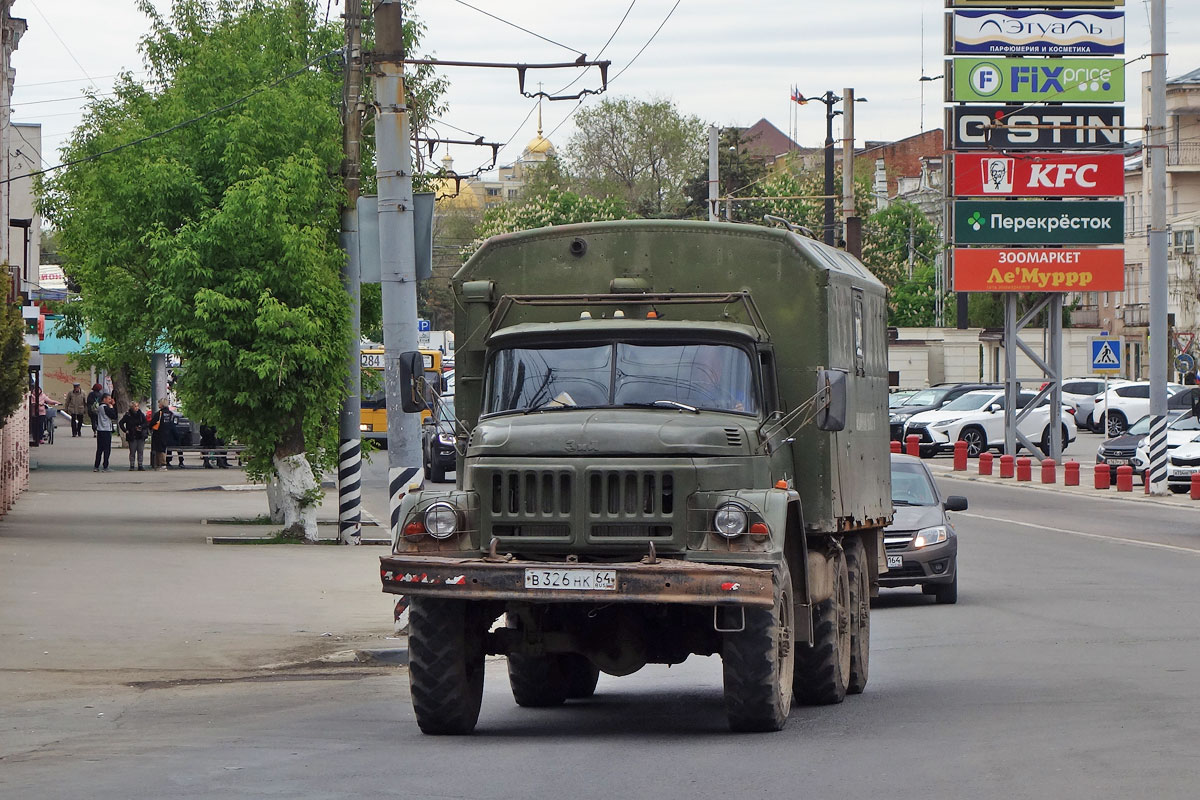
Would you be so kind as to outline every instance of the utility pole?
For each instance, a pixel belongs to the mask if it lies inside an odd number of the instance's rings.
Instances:
[[[862,253],[861,234],[861,219],[856,215],[854,184],[854,106],[855,100],[853,88],[844,88],[843,93],[843,128],[843,214],[845,233],[846,251],[857,258],[861,258]]]
[[[359,260],[357,202],[360,192],[360,153],[362,114],[361,0],[345,0],[346,53],[345,57],[343,141],[344,155],[342,170],[346,198],[341,213],[340,243],[346,255],[341,276],[349,298],[351,334],[347,355],[348,371],[345,387],[346,395],[339,417],[338,485],[339,515],[338,541],[343,544],[359,544],[361,540],[361,524],[360,337],[360,265]]]
[[[410,119],[406,103],[403,69],[402,5],[400,0],[380,0],[375,9],[376,52],[375,99],[379,109],[376,122],[378,205],[382,290],[385,385],[387,398],[389,525],[393,537],[398,533],[400,505],[414,478],[420,479],[419,415],[405,414],[397,401],[407,388],[400,385],[399,365],[400,353],[417,350],[417,300]]]
[[[714,125],[710,125],[708,133],[708,150],[709,164],[708,187],[708,201],[709,209],[708,218],[710,222],[718,220],[719,175],[719,129]]]
[[[1151,0],[1151,74],[1150,121],[1143,164],[1149,166],[1151,215],[1149,239],[1150,273],[1150,421],[1149,432],[1150,488],[1152,495],[1166,494],[1167,357],[1168,353],[1167,320],[1168,301],[1166,203],[1166,43],[1165,0]]]
[[[824,211],[823,238],[824,243],[831,246],[835,245],[835,230],[836,224],[834,190],[834,156],[833,119],[839,112],[834,112],[833,105],[840,100],[832,91],[828,91],[820,98],[826,107],[826,133],[824,157]]]

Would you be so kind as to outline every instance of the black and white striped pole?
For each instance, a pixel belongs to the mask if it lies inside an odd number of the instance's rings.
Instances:
[[[1149,175],[1150,211],[1151,215],[1148,239],[1150,268],[1150,312],[1149,329],[1150,369],[1150,421],[1148,433],[1149,481],[1151,494],[1162,495],[1167,493],[1167,376],[1169,345],[1168,340],[1168,240],[1166,199],[1167,189],[1166,39],[1165,0],[1152,0],[1150,5],[1151,19],[1151,74],[1149,126],[1143,163],[1143,176]]]

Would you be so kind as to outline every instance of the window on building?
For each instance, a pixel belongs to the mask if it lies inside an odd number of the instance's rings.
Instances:
[[[519,189],[508,189],[507,194],[507,198],[510,200],[514,200],[518,197],[519,193]]]
[[[502,191],[498,188],[487,187],[486,190],[486,195],[489,197],[499,197]]]

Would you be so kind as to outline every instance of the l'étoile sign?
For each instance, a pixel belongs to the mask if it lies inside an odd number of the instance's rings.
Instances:
[[[1119,154],[1069,154],[1047,153],[1002,155],[990,153],[955,153],[954,158],[953,195],[973,197],[1118,197],[1124,195],[1124,157]]]
[[[1060,292],[1083,291],[1124,291],[1124,248],[1055,249],[1043,248],[1027,248],[987,249],[959,248],[954,250],[954,290],[961,292]]]
[[[982,244],[1015,245],[1124,244],[1124,203],[1120,201],[1037,201],[1031,200],[1009,201],[990,201],[960,200],[954,204],[955,245]]]
[[[1061,56],[1066,55],[1096,56],[1124,54],[1124,12],[1090,10],[1084,11],[1014,10],[955,10],[948,19],[950,27],[947,34],[948,52],[957,55]]]
[[[1100,7],[1113,8],[1125,6],[1125,0],[947,0],[946,8],[965,7],[998,6],[1027,8],[1036,7],[1052,7],[1057,8],[1068,7]]]

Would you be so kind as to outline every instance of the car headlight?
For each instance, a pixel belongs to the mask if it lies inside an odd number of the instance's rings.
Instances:
[[[427,508],[424,514],[424,522],[425,532],[436,539],[447,539],[458,531],[458,513],[456,508],[449,503],[439,502],[433,504]]]
[[[908,420],[913,415],[904,413],[895,413],[889,415],[889,421],[895,423],[902,423]]]
[[[438,440],[440,444],[449,446],[455,444],[455,438],[453,434],[447,433],[442,433],[438,435]]]
[[[728,538],[734,538],[744,533],[747,527],[748,517],[746,510],[740,505],[733,503],[726,503],[716,509],[713,519],[713,526],[717,533]]]
[[[947,527],[943,525],[920,529],[913,541],[913,546],[918,549],[927,546],[945,542],[948,537]]]
[[[948,427],[960,421],[961,418],[952,418],[943,420],[933,423],[931,427],[942,428]]]

